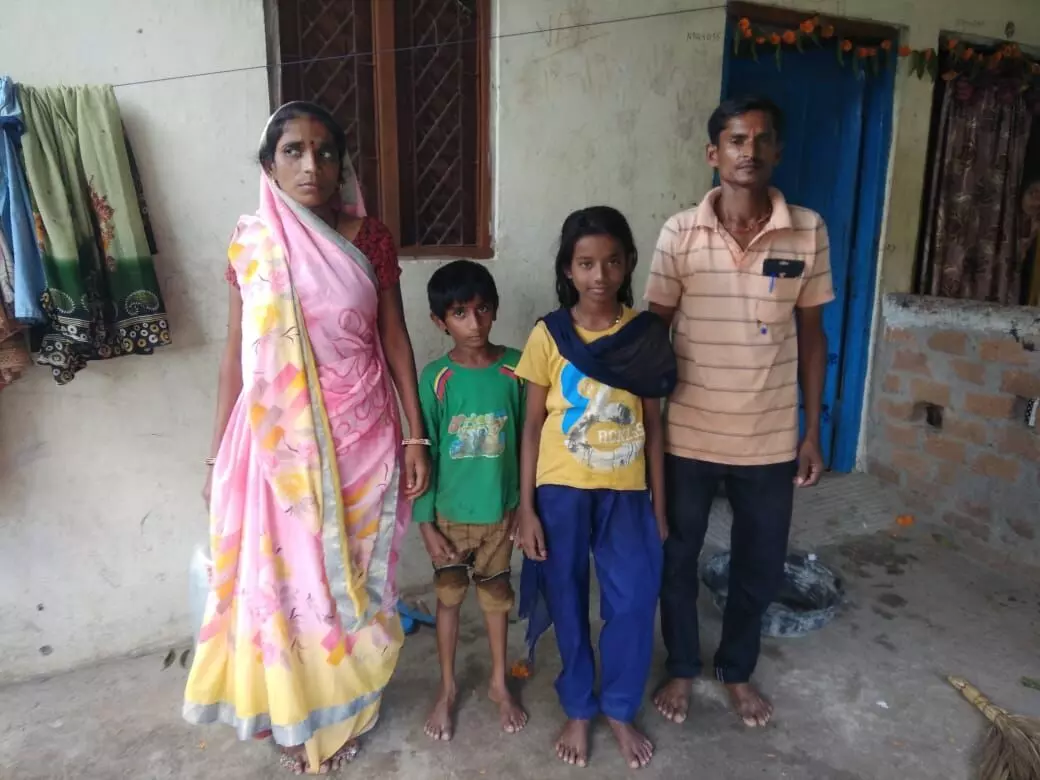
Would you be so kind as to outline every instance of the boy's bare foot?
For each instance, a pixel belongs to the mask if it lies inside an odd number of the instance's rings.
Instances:
[[[453,730],[454,708],[456,696],[455,688],[448,689],[443,686],[432,708],[425,724],[424,730],[427,736],[434,740],[443,741],[450,741],[453,737]]]
[[[625,723],[608,718],[609,723],[624,759],[630,769],[639,769],[648,766],[653,755],[654,747],[648,738],[633,727],[631,723]]]
[[[586,767],[588,762],[588,743],[589,721],[585,720],[568,720],[555,743],[556,752],[559,759],[565,763],[582,768]]]
[[[306,757],[306,749],[302,746],[295,746],[293,747],[282,747],[280,753],[279,762],[282,767],[288,770],[295,775],[303,775],[308,767],[308,763]]]
[[[513,696],[506,685],[493,685],[489,691],[489,698],[498,705],[502,729],[507,733],[514,734],[522,730],[526,725],[528,717],[524,710]]]
[[[663,684],[654,695],[653,701],[658,710],[665,718],[674,723],[681,724],[687,719],[692,691],[693,680],[682,678],[672,678]]]
[[[762,727],[768,724],[773,714],[773,706],[755,687],[748,683],[728,684],[725,687],[729,694],[732,704],[738,715],[747,727]]]

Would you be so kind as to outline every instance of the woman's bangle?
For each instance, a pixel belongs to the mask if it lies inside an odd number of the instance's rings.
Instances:
[[[402,446],[424,446],[428,447],[432,446],[431,440],[427,438],[409,438],[402,441]]]
[[[214,457],[209,457],[204,460],[204,464],[207,466],[214,466],[216,462],[216,458]]]

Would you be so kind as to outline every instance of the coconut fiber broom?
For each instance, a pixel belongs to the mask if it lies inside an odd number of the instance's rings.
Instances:
[[[978,780],[1037,780],[1040,776],[1040,720],[1014,715],[990,702],[988,698],[966,680],[956,677],[949,677],[948,682],[981,711],[992,724],[981,748]]]

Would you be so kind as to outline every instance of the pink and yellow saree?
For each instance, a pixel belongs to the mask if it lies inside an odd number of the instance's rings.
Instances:
[[[306,745],[308,766],[314,771],[341,747],[376,724],[383,690],[395,667],[402,637],[393,582],[398,546],[411,512],[398,490],[401,436],[396,397],[377,333],[377,289],[371,264],[358,249],[310,212],[284,195],[264,176],[258,216],[242,218],[228,252],[243,299],[242,390],[225,432],[214,470],[210,525],[213,572],[205,616],[185,694],[184,717],[192,723],[222,722],[233,726],[242,740],[270,731],[279,746]]]

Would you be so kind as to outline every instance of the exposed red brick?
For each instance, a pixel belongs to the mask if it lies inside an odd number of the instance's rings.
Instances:
[[[867,461],[867,471],[881,482],[892,485],[899,485],[901,481],[900,473],[876,459],[872,458]]]
[[[878,404],[879,411],[886,417],[895,421],[909,421],[914,418],[915,413],[914,404],[907,402],[898,402],[887,399],[881,399]]]
[[[935,405],[945,407],[950,405],[950,389],[948,385],[933,381],[922,379],[913,379],[911,386],[911,395],[914,401],[920,403],[930,403]]]
[[[964,359],[955,359],[950,362],[951,367],[958,378],[965,382],[982,386],[985,382],[986,364]]]
[[[914,335],[909,330],[888,327],[885,332],[885,340],[891,342],[900,342],[904,343],[909,342],[913,342],[915,339]]]
[[[1040,462],[1040,435],[1030,429],[1024,428],[1012,428],[1005,431],[1002,437],[1001,448],[1005,453],[1017,455],[1035,462]]]
[[[917,452],[906,450],[894,450],[891,459],[891,465],[896,469],[912,477],[922,480],[929,480],[931,476],[932,465],[928,458]]]
[[[959,512],[981,521],[988,521],[992,519],[992,512],[990,506],[983,504],[974,502],[963,498],[958,504],[957,508]]]
[[[882,383],[882,388],[884,392],[891,394],[897,394],[901,392],[901,381],[899,376],[894,374],[887,374]]]
[[[984,341],[979,346],[979,354],[984,362],[999,362],[1014,365],[1028,365],[1030,353],[1015,339],[1005,339]]]
[[[957,355],[964,355],[967,347],[967,336],[963,332],[951,331],[941,331],[931,336],[928,341],[928,346],[932,349],[941,352]]]
[[[995,419],[1007,419],[1012,416],[1015,406],[1014,396],[968,393],[965,399],[965,409],[971,413],[983,417]]]
[[[1015,459],[1003,457],[988,453],[983,453],[973,462],[973,470],[977,473],[990,477],[998,478],[1008,482],[1013,482],[1018,478],[1021,468],[1019,461]]]
[[[990,527],[985,524],[971,518],[952,512],[947,512],[943,517],[944,522],[952,527],[962,530],[981,540],[985,541],[989,539],[990,533]]]
[[[963,442],[946,438],[940,435],[928,435],[924,444],[925,452],[941,460],[959,464],[966,462],[966,446]]]
[[[1008,519],[1007,524],[1015,534],[1023,538],[1031,541],[1035,539],[1037,533],[1035,520],[1032,522],[1020,519]]]
[[[1024,398],[1030,398],[1040,396],[1040,373],[1032,373],[1021,371],[1004,371],[1001,389],[1005,392]]]
[[[912,448],[916,448],[919,444],[919,430],[913,427],[898,425],[887,423],[885,426],[885,438],[892,443],[898,446]]]
[[[930,370],[928,366],[926,355],[917,351],[906,349],[899,349],[894,356],[892,366],[893,370],[904,371],[931,376]]]
[[[990,435],[986,425],[980,422],[962,419],[948,416],[944,416],[942,429],[944,434],[950,437],[981,445],[989,443]]]

